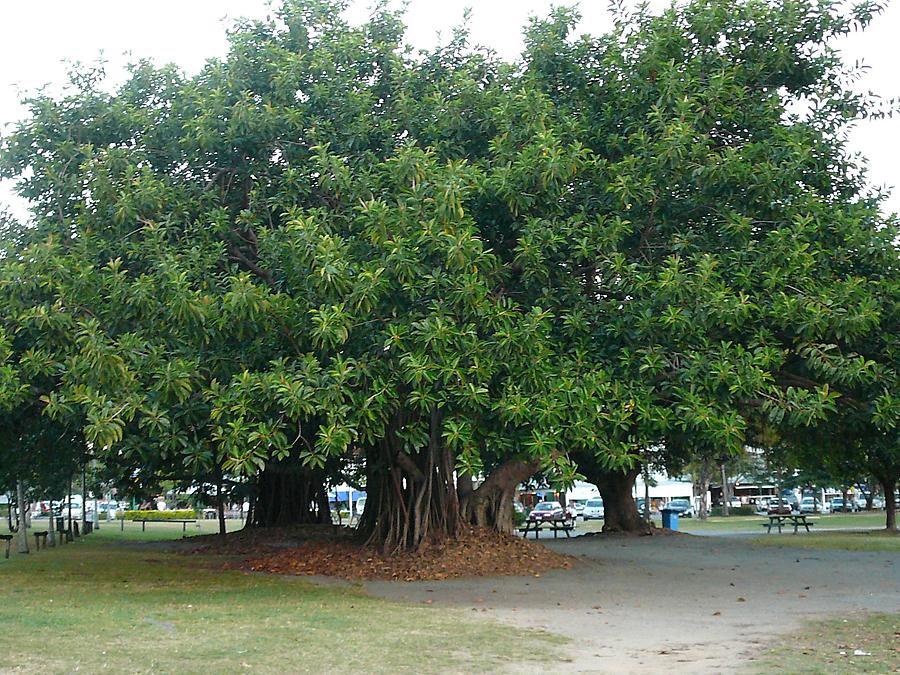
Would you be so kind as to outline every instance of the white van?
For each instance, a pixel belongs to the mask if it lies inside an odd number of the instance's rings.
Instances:
[[[69,507],[69,502],[62,501],[64,502],[54,502],[54,516],[68,518],[70,514]],[[71,505],[71,517],[75,520],[81,520],[83,513],[82,504],[80,501],[76,502],[74,496]]]

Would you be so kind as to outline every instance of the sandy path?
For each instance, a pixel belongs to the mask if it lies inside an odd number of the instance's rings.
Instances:
[[[439,606],[470,607],[482,617],[563,634],[573,638],[568,660],[541,672],[660,673],[672,669],[680,673],[724,673],[742,671],[752,664],[752,654],[781,632],[794,629],[810,618],[834,618],[855,611],[900,611],[900,561],[896,553],[873,553],[754,547],[736,538],[674,536],[635,538],[590,537],[544,542],[549,548],[581,557],[583,562],[573,570],[552,572],[539,578],[513,577],[408,583],[372,582],[365,584],[370,594],[390,599]],[[526,672],[511,655],[510,672]]]

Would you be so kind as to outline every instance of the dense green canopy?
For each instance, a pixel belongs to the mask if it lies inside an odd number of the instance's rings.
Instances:
[[[0,169],[33,204],[33,222],[5,230],[0,275],[0,404],[24,424],[0,446],[22,468],[43,451],[22,432],[43,417],[72,432],[122,475],[220,481],[224,475],[257,481],[258,525],[321,516],[324,482],[361,467],[370,496],[362,529],[385,548],[416,547],[427,537],[453,535],[462,519],[506,527],[510,489],[540,469],[563,483],[575,475],[576,461],[604,472],[630,471],[647,447],[739,449],[759,421],[791,429],[840,424],[852,414],[856,428],[897,429],[897,339],[884,336],[897,317],[897,228],[883,217],[843,139],[849,120],[874,111],[872,102],[845,90],[846,72],[828,40],[868,22],[877,7],[866,4],[845,15],[832,4],[698,1],[654,15],[620,11],[610,35],[574,37],[575,12],[561,9],[527,27],[525,54],[510,65],[469,43],[464,29],[431,53],[404,48],[402,16],[380,9],[361,27],[344,23],[340,1],[289,1],[268,21],[240,23],[230,34],[230,53],[194,76],[140,62],[116,93],[104,92],[101,72],[76,72],[64,98],[30,98],[30,116],[3,142]],[[458,476],[487,476],[475,493]]]

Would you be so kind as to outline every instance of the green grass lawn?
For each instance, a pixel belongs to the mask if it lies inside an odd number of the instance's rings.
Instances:
[[[739,533],[765,533],[760,524],[768,522],[768,517],[759,515],[747,516],[711,517],[704,521],[697,518],[679,518],[678,526],[680,531],[699,534],[720,532]],[[819,515],[815,514],[810,516],[810,521],[815,523],[813,530],[846,529],[867,529],[872,530],[883,529],[885,525],[885,515],[883,511],[875,512]],[[576,533],[602,530],[603,521],[593,520],[586,523],[579,521],[576,529]],[[655,516],[654,521],[658,527],[661,521]]]
[[[754,665],[752,671],[761,675],[772,673],[822,674],[843,673],[896,673],[900,667],[900,615],[876,615],[865,617],[852,615],[844,618],[814,623],[805,629],[786,638],[779,644],[766,651]]]
[[[694,518],[679,518],[679,530],[687,532],[712,532],[716,531],[741,532],[765,532],[760,524],[768,521],[766,516],[755,515],[749,516],[711,517],[704,521]],[[827,514],[828,515],[814,514],[809,516],[810,521],[816,524],[812,527],[817,530],[830,529],[874,529],[885,528],[885,514],[881,511],[870,512]]]
[[[900,553],[900,535],[879,530],[864,532],[816,532],[799,536],[783,535],[779,536],[765,535],[753,539],[751,543],[767,546],[784,546],[817,549],[835,549],[853,551],[884,551]]]
[[[181,526],[154,523],[142,534],[139,525],[127,524],[125,533],[113,526],[68,545],[0,562],[0,638],[0,672],[177,672],[181,673],[284,672],[466,672],[494,670],[508,663],[512,653],[518,663],[532,659],[535,667],[560,656],[564,639],[541,632],[519,630],[471,618],[468,613],[431,606],[406,606],[369,598],[354,586],[316,586],[301,579],[220,571],[215,559],[198,555],[177,555],[136,541],[181,538]],[[215,530],[215,523],[201,523],[201,531]]]

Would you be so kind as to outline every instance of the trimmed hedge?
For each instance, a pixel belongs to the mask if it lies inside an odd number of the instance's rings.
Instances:
[[[739,507],[731,507],[729,510],[729,515],[737,516],[752,515],[756,515],[755,507],[748,505],[744,505]],[[710,516],[724,516],[724,509],[720,506],[710,508]]]
[[[124,520],[158,520],[162,521],[169,520],[184,520],[197,518],[197,512],[193,510],[169,510],[165,511],[151,510],[135,510],[124,512]]]

